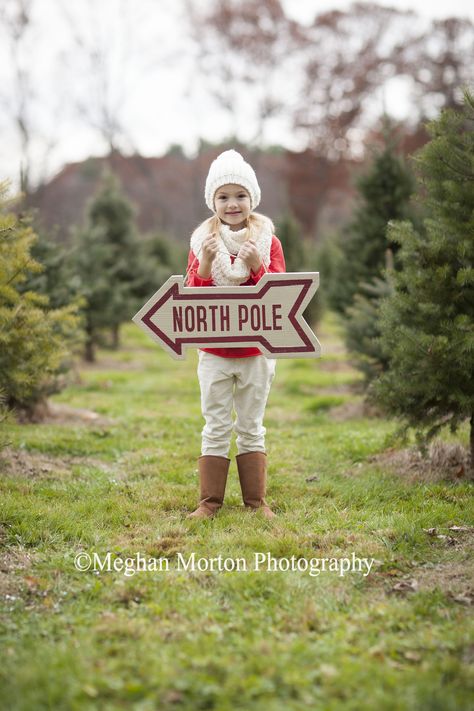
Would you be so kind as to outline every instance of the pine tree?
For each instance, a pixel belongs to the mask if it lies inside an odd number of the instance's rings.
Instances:
[[[31,257],[40,263],[42,268],[40,272],[29,273],[24,283],[18,287],[20,291],[32,291],[47,296],[50,308],[60,308],[69,304],[74,300],[79,301],[78,291],[79,285],[78,279],[74,272],[74,266],[70,256],[70,250],[39,232],[37,240],[33,242],[31,249]]]
[[[448,424],[453,432],[467,417],[470,421],[471,472],[474,476],[474,154],[474,97],[466,92],[464,104],[460,111],[447,110],[429,125],[431,140],[417,156],[429,217],[424,222],[423,229],[416,229],[410,222],[398,222],[390,225],[390,239],[400,244],[399,258],[402,269],[394,272],[394,294],[383,303],[381,311],[381,345],[389,361],[389,369],[374,385],[373,394],[389,412],[404,419],[406,425],[415,428],[420,438],[430,438]]]
[[[331,306],[329,296],[331,285],[336,277],[337,269],[341,255],[337,242],[337,236],[333,233],[326,233],[321,239],[319,243],[307,242],[305,246],[305,270],[319,272],[320,276],[320,287],[316,293],[315,297],[309,305],[310,312],[312,317],[312,323],[317,324],[321,319],[324,312]]]
[[[375,377],[379,377],[389,366],[389,358],[384,352],[380,343],[380,309],[383,299],[388,297],[393,291],[392,281],[389,275],[383,278],[379,277],[374,278],[370,283],[360,285],[360,293],[356,294],[352,305],[348,308],[345,335],[346,346],[353,359],[355,365],[364,375],[366,388]]]
[[[131,204],[122,193],[117,178],[109,173],[104,175],[101,189],[89,207],[89,219],[91,227],[102,229],[105,239],[112,247],[111,253],[114,261],[110,264],[110,275],[114,277],[111,286],[117,290],[114,299],[115,304],[109,325],[112,333],[114,348],[119,346],[119,329],[122,322],[129,321],[138,308],[134,291],[139,287],[142,277],[139,264],[140,247],[138,241],[134,221],[134,211]]]
[[[346,346],[356,367],[364,374],[366,387],[387,368],[388,361],[379,344],[379,310],[382,299],[389,295],[392,289],[389,277],[385,273],[386,269],[393,268],[394,254],[399,246],[388,240],[387,227],[389,220],[394,217],[412,214],[414,208],[408,203],[414,186],[413,177],[396,153],[396,144],[387,120],[384,127],[384,150],[376,156],[370,173],[361,181],[360,186],[365,204],[357,209],[352,232],[342,251],[343,257],[336,271],[336,281],[331,281],[332,293],[339,297],[351,299],[343,307]]]
[[[80,283],[80,292],[88,302],[84,310],[85,315],[87,339],[86,346],[86,360],[94,360],[96,346],[103,331],[108,330],[112,332],[114,348],[118,346],[120,325],[124,322],[129,321],[141,304],[138,294],[143,278],[140,262],[141,247],[136,235],[133,209],[121,192],[114,176],[107,174],[103,180],[100,190],[89,206],[86,226],[76,234],[75,245],[75,264]]]
[[[315,252],[309,248],[303,239],[301,228],[298,222],[291,213],[286,213],[278,222],[276,226],[275,231],[282,244],[286,267],[287,272],[315,271],[319,270],[315,266]],[[303,316],[310,325],[314,325],[320,319],[321,313],[321,292],[317,291],[315,296],[308,305],[305,310]]]
[[[387,123],[384,130],[384,148],[380,153],[376,153],[369,172],[358,179],[356,183],[360,198],[352,223],[348,227],[346,236],[338,242],[341,253],[335,276],[330,286],[329,300],[331,307],[343,315],[351,304],[356,293],[360,293],[360,283],[370,283],[373,278],[380,277],[385,266],[385,258],[387,247],[396,252],[397,245],[387,238],[387,225],[390,220],[405,219],[411,216],[409,200],[414,188],[414,181],[402,158],[397,156],[394,141],[390,134],[390,129]]]
[[[143,248],[140,254],[140,271],[142,275],[142,282],[139,289],[136,293],[141,300],[140,306],[173,274],[179,274],[183,272],[183,264],[186,264],[188,251],[186,246],[176,244],[166,235],[162,233],[157,233],[144,240],[142,244]]]
[[[4,393],[0,391],[0,454],[3,449],[10,443],[7,434],[3,428],[11,421],[11,414],[8,409],[6,403],[6,397]]]
[[[301,229],[297,221],[290,213],[286,213],[276,224],[276,233],[282,245],[283,251],[285,256],[286,268],[287,272],[297,272],[302,270],[304,263],[304,247]]]
[[[79,291],[85,302],[83,309],[84,325],[86,337],[85,342],[85,359],[90,362],[94,362],[96,349],[100,339],[101,333],[109,328],[115,317],[115,308],[120,306],[123,300],[120,283],[115,283],[113,270],[114,256],[113,246],[108,242],[103,228],[89,226],[76,233],[74,257],[76,273],[79,279]]]
[[[7,198],[7,186],[4,182],[0,187],[0,390],[8,406],[32,411],[45,401],[48,395],[61,389],[65,373],[72,363],[72,353],[80,338],[78,304],[71,304],[51,310],[48,298],[31,290],[22,292],[21,288],[29,274],[41,272],[41,265],[31,257],[31,250],[36,236],[25,218],[18,219],[11,211],[11,202]]]

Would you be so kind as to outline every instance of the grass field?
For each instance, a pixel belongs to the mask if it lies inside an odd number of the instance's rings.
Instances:
[[[447,465],[432,470],[397,456],[389,439],[396,425],[364,412],[357,390],[358,374],[348,364],[333,322],[328,321],[320,336],[326,354],[320,361],[280,360],[266,416],[269,469],[268,501],[279,516],[274,522],[243,510],[233,462],[224,508],[215,519],[199,522],[185,519],[197,501],[197,468],[201,426],[195,351],[183,362],[174,362],[132,324],[124,329],[124,346],[119,352],[101,351],[96,366],[80,366],[75,384],[53,399],[54,412],[43,424],[9,425],[10,445],[2,459],[0,516],[1,708],[16,711],[114,709],[159,710],[236,709],[270,711],[312,709],[327,711],[460,711],[474,708],[474,626],[472,616],[474,527],[472,484]],[[255,552],[269,553],[275,559],[343,558],[353,556],[376,559],[370,574],[326,572],[311,577],[308,572],[252,570]],[[113,560],[141,555],[169,561],[169,570],[136,572],[78,571],[73,562],[79,552],[104,556],[110,551]],[[186,559],[194,552],[197,558],[245,558],[248,571],[183,570],[178,567],[178,553]],[[467,445],[467,430],[458,436]]]

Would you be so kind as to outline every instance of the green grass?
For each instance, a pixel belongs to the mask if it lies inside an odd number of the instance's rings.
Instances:
[[[390,447],[395,423],[372,417],[333,418],[331,410],[360,402],[360,375],[352,369],[340,345],[336,323],[327,321],[321,339],[326,352],[322,360],[280,360],[266,415],[269,468],[268,499],[279,518],[271,522],[242,510],[234,462],[223,509],[215,519],[196,523],[185,518],[196,502],[201,422],[195,351],[183,362],[174,362],[132,324],[124,329],[124,347],[118,352],[100,352],[98,365],[80,368],[80,381],[54,398],[55,403],[97,412],[101,417],[97,424],[76,421],[8,426],[9,459],[17,455],[20,464],[13,469],[4,460],[0,498],[0,593],[2,650],[0,707],[14,711],[114,709],[242,710],[319,709],[323,711],[458,711],[474,707],[473,624],[469,606],[456,598],[472,586],[472,533],[451,534],[449,526],[473,525],[472,485],[463,479],[430,481],[385,469],[370,458]],[[254,552],[268,552],[277,559],[341,558],[353,555],[377,560],[370,574],[323,572],[313,577],[304,572],[253,571]],[[109,550],[113,557],[150,556],[168,561],[169,570],[140,572],[127,576],[119,572],[80,572],[74,568],[74,556],[83,551],[104,556]],[[245,558],[247,572],[179,571],[176,557],[194,554],[198,557]],[[428,535],[423,529],[435,528],[455,541]],[[414,580],[413,590],[399,584]],[[466,443],[467,431],[458,435]]]

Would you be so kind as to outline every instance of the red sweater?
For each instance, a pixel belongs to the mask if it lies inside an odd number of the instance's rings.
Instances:
[[[262,355],[261,351],[255,347],[244,347],[242,348],[206,348],[200,350],[219,356],[227,358],[238,358]],[[187,286],[194,287],[201,287],[214,286],[213,278],[205,279],[201,278],[197,273],[199,268],[199,262],[191,249],[188,260],[188,270]],[[267,271],[274,273],[286,271],[285,261],[282,246],[280,240],[273,234],[270,253],[270,263]],[[265,273],[265,269],[262,265],[259,271],[255,274],[251,270],[249,279],[241,286],[255,285]],[[231,255],[232,263],[235,259],[235,255]]]

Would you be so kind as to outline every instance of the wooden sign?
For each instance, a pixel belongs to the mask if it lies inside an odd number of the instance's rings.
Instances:
[[[185,348],[246,347],[253,346],[259,348],[265,356],[270,358],[319,357],[321,352],[320,344],[302,314],[319,285],[319,273],[266,273],[256,285],[232,287],[183,287],[183,276],[171,276],[167,281],[148,301],[133,318],[134,322],[146,332],[175,359],[185,359]]]

